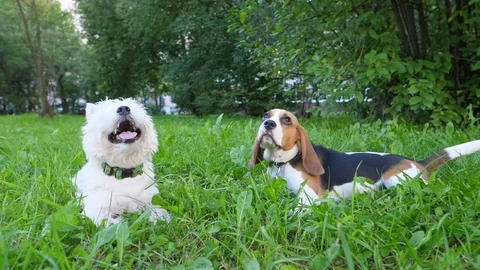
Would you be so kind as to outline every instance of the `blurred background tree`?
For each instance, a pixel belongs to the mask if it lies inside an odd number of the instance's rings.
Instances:
[[[67,111],[80,92],[74,78],[78,76],[78,72],[72,72],[79,67],[76,55],[81,48],[80,37],[73,26],[71,13],[61,11],[59,3],[50,1],[39,1],[35,0],[23,1],[0,0],[0,67],[0,111],[4,113],[18,111],[35,111],[44,116],[53,115],[55,110],[52,106],[56,97],[61,97],[61,107]]]
[[[234,33],[228,33],[230,11],[241,1],[183,1],[179,2],[163,1],[147,1],[136,3],[129,1],[78,1],[88,39],[94,50],[100,69],[102,83],[101,90],[107,95],[116,97],[139,94],[145,86],[157,88],[161,84],[166,84],[176,103],[184,110],[197,115],[242,110],[248,113],[260,113],[270,101],[273,95],[253,94],[266,84],[266,79],[257,75],[258,68],[252,60],[247,48],[240,45]]]
[[[225,112],[258,115],[264,110],[274,107],[283,107],[295,110],[301,115],[315,115],[341,111],[363,117],[382,118],[400,117],[416,123],[430,122],[438,126],[447,122],[470,123],[479,117],[480,109],[480,48],[479,44],[480,12],[478,0],[417,0],[411,1],[399,0],[303,1],[293,0],[271,1],[203,0],[169,1],[77,0],[77,10],[81,17],[82,33],[73,27],[71,14],[60,10],[58,3],[45,0],[12,1],[1,0],[0,21],[0,75],[1,111],[6,112],[9,105],[24,111],[38,111],[41,98],[45,96],[63,112],[71,111],[82,100],[95,101],[105,98],[136,96],[146,99],[153,92],[155,97],[168,92],[184,112],[199,115]],[[40,84],[38,68],[28,43],[21,14],[25,15],[32,37],[40,33],[45,80],[46,94],[35,91]],[[32,17],[34,5],[38,7],[38,22]],[[16,2],[25,10],[20,14]],[[59,98],[62,102],[52,102],[53,97]]]

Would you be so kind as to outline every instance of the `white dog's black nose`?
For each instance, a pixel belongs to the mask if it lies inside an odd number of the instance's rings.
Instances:
[[[266,120],[264,123],[264,125],[265,129],[270,130],[274,129],[277,125],[276,125],[275,121],[271,120]]]
[[[127,106],[121,106],[117,109],[117,113],[120,115],[124,116],[130,114],[130,108]]]

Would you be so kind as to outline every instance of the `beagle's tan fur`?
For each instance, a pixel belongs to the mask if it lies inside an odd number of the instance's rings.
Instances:
[[[319,202],[321,197],[350,197],[354,191],[361,193],[379,189],[383,187],[391,188],[406,180],[418,177],[428,183],[428,173],[449,161],[461,156],[468,155],[480,151],[480,140],[473,141],[446,148],[427,158],[419,161],[393,154],[368,152],[343,153],[317,145],[313,145],[309,139],[305,130],[292,113],[282,109],[273,109],[266,113],[260,126],[255,140],[252,157],[249,163],[249,169],[264,159],[270,162],[268,170],[273,177],[281,177],[287,180],[287,187],[300,197],[301,203],[309,205]],[[374,183],[354,183],[355,177],[363,177],[371,179]],[[306,180],[306,185],[302,185]]]

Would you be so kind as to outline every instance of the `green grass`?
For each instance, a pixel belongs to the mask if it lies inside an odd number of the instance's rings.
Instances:
[[[78,203],[74,198],[74,187],[70,180],[85,162],[80,136],[84,118],[79,116],[59,116],[53,119],[43,119],[34,115],[0,116],[0,254],[0,268],[23,269],[133,268],[220,269],[375,269],[410,268],[455,269],[480,267],[480,155],[465,157],[448,164],[432,175],[428,186],[417,180],[397,188],[369,194],[355,195],[353,199],[319,205],[309,211],[295,214],[292,210],[297,202],[287,189],[283,180],[272,180],[264,174],[265,164],[261,164],[251,171],[246,168],[252,144],[260,119],[252,119],[225,117],[218,122],[216,117],[198,118],[188,116],[174,117],[155,117],[155,124],[159,135],[160,149],[154,157],[160,194],[154,201],[172,212],[172,223],[151,225],[143,214],[130,214],[123,225],[97,228],[82,214]],[[403,122],[371,123],[359,124],[348,118],[317,119],[301,120],[313,141],[343,151],[368,151],[391,152],[419,159],[427,156],[446,146],[480,138],[480,129],[474,127],[464,130],[457,130],[450,126],[443,129],[411,126]]]

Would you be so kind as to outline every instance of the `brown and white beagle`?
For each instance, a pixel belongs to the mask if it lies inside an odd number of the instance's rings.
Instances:
[[[252,156],[249,165],[249,169],[262,160],[269,161],[269,173],[274,177],[281,177],[286,179],[288,188],[300,197],[301,203],[309,205],[320,202],[319,199],[325,196],[332,197],[350,197],[354,191],[359,192],[365,192],[379,189],[383,186],[387,188],[393,187],[406,180],[418,177],[428,182],[428,173],[449,161],[459,157],[480,151],[480,140],[473,141],[446,148],[427,158],[419,161],[389,153],[363,152],[342,153],[319,145],[313,145],[308,138],[306,132],[292,113],[281,109],[274,109],[265,113],[256,138]],[[355,177],[363,177],[371,179],[374,183],[358,183],[354,182]],[[302,185],[306,180],[306,185]]]

